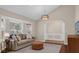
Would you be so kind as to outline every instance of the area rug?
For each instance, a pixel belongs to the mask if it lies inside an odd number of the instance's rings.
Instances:
[[[32,50],[32,46],[29,46],[24,48],[17,51],[12,51],[8,53],[59,53],[61,48],[61,45],[54,44],[50,44],[46,43],[44,45],[44,49],[40,50]]]

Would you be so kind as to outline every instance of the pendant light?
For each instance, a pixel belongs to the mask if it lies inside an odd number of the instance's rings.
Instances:
[[[42,20],[47,21],[48,19],[48,15],[44,14],[46,13],[45,7],[43,10],[44,10],[44,13],[41,17]]]

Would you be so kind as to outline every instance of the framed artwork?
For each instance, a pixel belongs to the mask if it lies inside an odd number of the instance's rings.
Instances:
[[[23,32],[26,34],[32,34],[32,25],[29,23],[24,23],[23,28]]]
[[[79,22],[78,20],[75,24],[75,28],[76,34],[79,34]]]
[[[9,25],[10,23],[10,34],[14,34],[12,33],[17,34],[20,32],[21,32],[22,28],[21,27],[21,23],[10,22]]]

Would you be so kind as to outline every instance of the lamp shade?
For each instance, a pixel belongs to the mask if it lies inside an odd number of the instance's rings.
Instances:
[[[2,18],[0,22],[0,27],[1,31],[4,31],[5,28],[4,21]]]
[[[9,37],[10,36],[9,33],[5,33],[4,35],[5,37]]]

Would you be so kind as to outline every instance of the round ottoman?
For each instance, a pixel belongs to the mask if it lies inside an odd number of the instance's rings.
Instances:
[[[35,50],[39,50],[43,49],[43,42],[39,41],[34,41],[32,44],[32,49]]]

